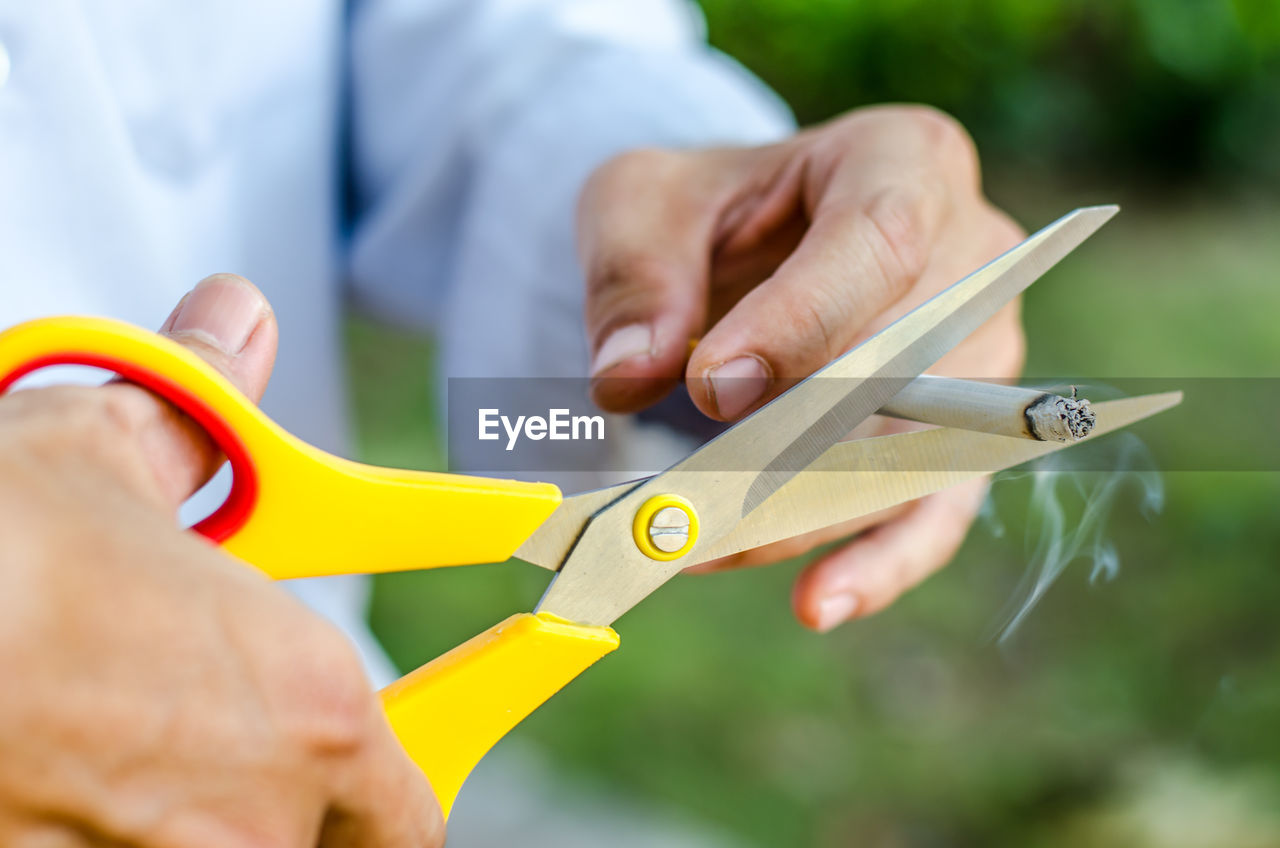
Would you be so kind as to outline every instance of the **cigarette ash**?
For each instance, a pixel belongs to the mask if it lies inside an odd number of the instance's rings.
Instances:
[[[1093,456],[1088,465],[1096,470],[1105,459],[1112,470],[1104,471],[1073,469],[1072,451],[1057,452],[1034,462],[1030,471],[999,475],[997,481],[1031,476],[1032,488],[1026,523],[1026,542],[1029,553],[1029,565],[1001,615],[995,638],[1002,644],[1007,643],[1070,564],[1079,561],[1091,562],[1090,583],[1110,582],[1118,575],[1120,564],[1119,554],[1107,533],[1107,523],[1114,510],[1124,505],[1120,497],[1133,490],[1139,494],[1138,509],[1149,521],[1162,511],[1164,500],[1163,481],[1145,444],[1131,433],[1118,433],[1108,439],[1110,457]],[[996,536],[1004,536],[1004,528],[995,515],[990,497],[984,507],[983,520]]]
[[[1028,428],[1033,436],[1042,441],[1076,442],[1087,436],[1096,426],[1096,417],[1089,400],[1077,397],[1077,388],[1072,385],[1070,397],[1047,393],[1028,407],[1025,413]]]

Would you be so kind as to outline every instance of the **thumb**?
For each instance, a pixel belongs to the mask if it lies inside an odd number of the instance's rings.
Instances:
[[[214,367],[256,403],[266,388],[276,354],[278,326],[266,297],[245,278],[229,274],[219,274],[203,279],[179,302],[159,332],[190,349]],[[224,459],[215,444],[199,425],[172,405],[153,395],[157,403],[149,410],[140,432],[141,446],[167,500],[178,505],[210,478]],[[138,391],[136,386],[120,383],[107,388],[114,391]]]

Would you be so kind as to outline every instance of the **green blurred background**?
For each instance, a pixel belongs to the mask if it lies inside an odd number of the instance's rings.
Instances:
[[[990,510],[952,566],[885,613],[822,637],[801,630],[789,613],[789,586],[802,562],[728,575],[678,579],[625,619],[625,646],[518,729],[581,778],[705,820],[753,846],[956,846],[1263,848],[1280,845],[1280,474],[1179,472],[1166,474],[1164,512],[1145,518],[1136,490],[1120,490],[1105,533],[1121,559],[1116,579],[1090,581],[1090,561],[1075,561],[1009,639],[993,638],[1029,564],[1031,476],[997,481]],[[1078,203],[1119,200],[1126,212],[1026,297],[1031,375],[1272,376],[1280,359],[1280,243],[1275,189],[1280,181],[1280,4],[1271,0],[703,0],[711,41],[774,85],[806,124],[863,104],[892,100],[930,102],[960,117],[980,144],[990,196],[1033,229]],[[410,668],[537,599],[547,575],[516,564],[387,577],[377,583],[373,621],[398,663]],[[364,458],[376,462],[440,468],[442,446],[421,425],[435,414],[424,373],[430,342],[356,320],[348,328]],[[1076,340],[1071,350],[1038,341],[1065,329]],[[1065,486],[1062,503],[1069,516],[1079,514],[1080,500]],[[1231,439],[1231,421],[1206,422]]]

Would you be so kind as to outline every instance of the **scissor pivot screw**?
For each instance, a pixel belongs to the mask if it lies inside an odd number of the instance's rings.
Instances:
[[[653,545],[661,551],[669,553],[677,551],[686,546],[688,541],[690,518],[680,507],[671,506],[662,508],[654,515],[649,524],[648,533]]]
[[[698,518],[692,504],[685,498],[670,494],[655,496],[644,503],[637,512],[633,524],[633,535],[638,548],[647,556],[655,560],[666,561],[677,559],[687,553],[696,541],[698,532]]]

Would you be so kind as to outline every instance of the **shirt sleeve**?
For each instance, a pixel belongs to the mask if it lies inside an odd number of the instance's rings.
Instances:
[[[574,250],[574,211],[579,188],[593,169],[612,155],[635,147],[758,144],[775,140],[793,130],[793,120],[782,101],[737,63],[707,46],[700,12],[686,0],[366,0],[354,10],[351,35],[352,167],[356,215],[350,250],[350,277],[357,302],[381,315],[437,330],[444,377],[583,377],[587,369],[587,344],[581,318],[583,285]],[[455,457],[455,468],[465,471],[465,458]]]
[[[682,0],[366,0],[354,8],[350,39],[351,170],[355,218],[350,247],[350,276],[359,299],[390,316],[423,324],[438,322],[444,297],[454,286],[475,284],[497,268],[475,268],[477,241],[521,257],[524,273],[554,274],[573,286],[577,276],[570,247],[575,193],[591,169],[614,153],[644,145],[682,146],[765,142],[787,132],[792,122],[783,103],[736,63],[706,46],[697,7]]]

